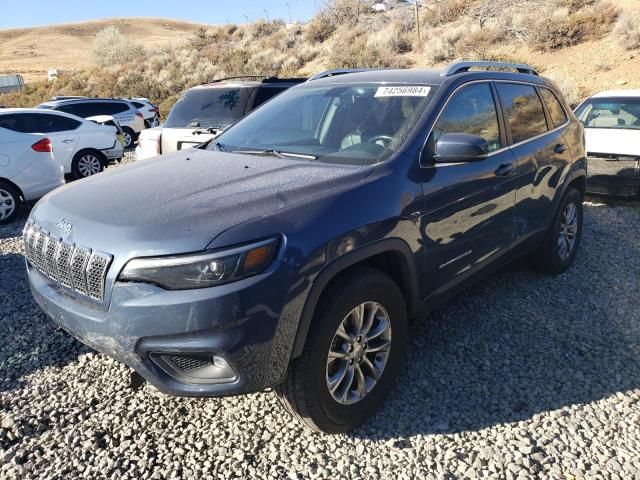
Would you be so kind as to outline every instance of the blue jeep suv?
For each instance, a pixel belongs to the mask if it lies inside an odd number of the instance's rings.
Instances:
[[[171,395],[207,397],[242,394],[274,387],[290,412],[314,430],[343,433],[364,422],[385,399],[402,364],[410,319],[420,318],[471,283],[519,256],[530,255],[534,266],[553,275],[566,271],[574,259],[581,237],[586,170],[583,129],[554,85],[526,65],[460,61],[443,70],[377,70],[321,75],[274,98],[205,145],[102,173],[61,188],[42,199],[32,211],[24,232],[29,281],[36,301],[57,324],[94,349],[124,362],[159,390]]]

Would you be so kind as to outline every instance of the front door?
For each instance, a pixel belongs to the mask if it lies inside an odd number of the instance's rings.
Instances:
[[[437,293],[458,283],[495,260],[508,251],[513,233],[513,216],[515,201],[515,156],[507,146],[491,83],[481,82],[463,86],[452,95],[436,122],[428,140],[421,170],[424,200],[424,207],[421,218],[421,228],[426,253],[428,286],[429,293]],[[489,153],[484,159],[461,163],[440,163],[429,161],[430,151],[443,133],[466,133],[483,137],[489,145]]]

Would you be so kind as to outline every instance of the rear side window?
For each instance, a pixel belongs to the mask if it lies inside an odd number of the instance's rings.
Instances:
[[[80,122],[69,118],[57,115],[41,114],[43,115],[35,115],[34,118],[37,122],[38,128],[39,129],[38,133],[51,133],[74,130],[80,126]]]
[[[126,111],[129,109],[128,105],[121,103],[117,102],[111,103],[104,102],[100,102],[95,105],[95,110],[99,112],[98,115],[115,115]]]
[[[486,83],[478,83],[464,87],[453,95],[442,112],[434,127],[430,141],[433,146],[441,135],[447,133],[465,133],[479,136],[485,139],[489,146],[489,151],[494,151],[502,148],[499,129],[498,118],[494,100],[490,85]]]
[[[132,103],[135,107],[135,108],[139,109],[144,108],[145,105],[139,102],[132,102]]]
[[[25,114],[9,114],[7,115],[0,115],[0,127],[16,132],[25,133],[33,133],[33,131],[29,131],[28,124],[25,120]]]
[[[542,97],[546,105],[550,115],[554,127],[557,127],[565,123],[568,119],[565,111],[561,103],[554,93],[550,90],[546,88],[540,88],[539,90]]]
[[[498,92],[507,116],[507,120],[511,130],[513,143],[518,143],[544,133],[548,131],[546,120],[542,103],[534,87],[529,85],[517,84],[497,83],[496,85]]]
[[[258,91],[253,107],[254,109],[279,94],[286,90],[288,88],[278,87],[266,87],[262,86]]]

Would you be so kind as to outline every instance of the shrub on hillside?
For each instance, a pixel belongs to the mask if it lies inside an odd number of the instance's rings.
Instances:
[[[574,45],[589,40],[598,39],[610,32],[618,16],[618,9],[610,2],[600,2],[592,6],[573,12],[568,8],[551,11],[547,9],[543,12],[530,15],[527,19],[525,26],[529,42],[534,48],[544,51],[554,50]]]
[[[92,49],[92,54],[94,61],[97,65],[104,66],[129,62],[141,57],[145,54],[145,49],[140,45],[127,39],[116,26],[108,26],[96,34]]]
[[[615,27],[614,32],[617,36],[621,45],[628,50],[632,50],[640,48],[640,24],[628,15],[620,17]]]

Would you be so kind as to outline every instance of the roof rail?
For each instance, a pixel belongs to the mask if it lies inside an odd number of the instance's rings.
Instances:
[[[53,96],[52,98],[51,96],[51,101],[69,100],[76,99],[86,99],[91,97],[85,96]]]
[[[451,76],[460,73],[467,72],[472,68],[479,68],[490,69],[494,68],[499,69],[510,69],[515,70],[519,73],[535,75],[538,76],[538,72],[532,67],[528,65],[504,62],[492,61],[459,61],[451,64],[442,72],[441,76]]]
[[[216,79],[213,79],[206,83],[216,83],[229,80],[242,79],[260,79],[275,78],[268,75],[237,75],[239,76],[234,76]]]
[[[308,81],[312,81],[324,78],[353,73],[366,72],[366,71],[379,70],[374,68],[354,68],[350,69],[346,68],[344,69],[335,69],[323,71],[309,78]]]

